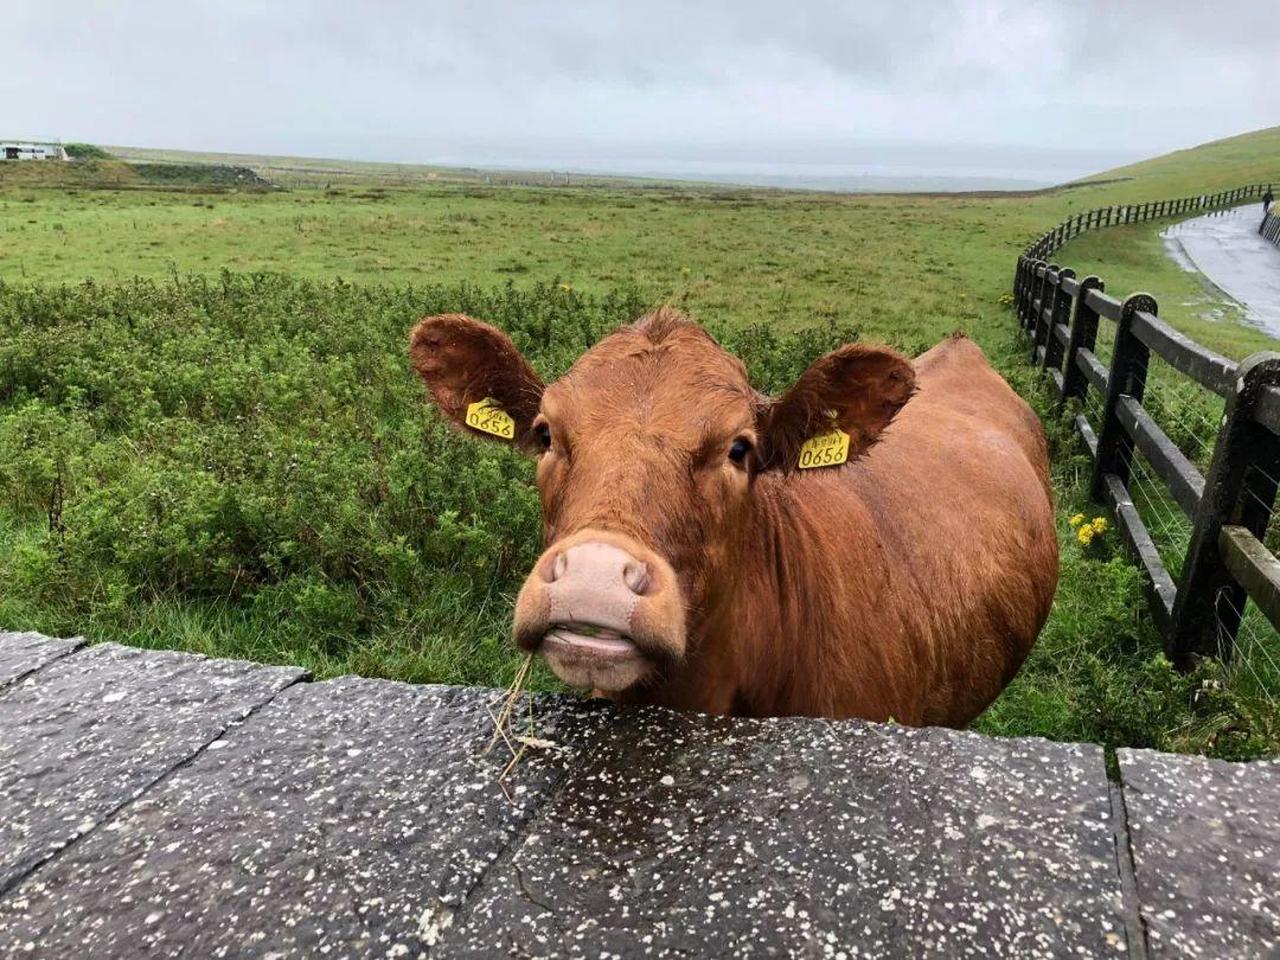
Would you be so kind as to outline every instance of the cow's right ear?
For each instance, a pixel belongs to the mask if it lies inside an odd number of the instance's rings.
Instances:
[[[531,427],[539,410],[544,383],[507,335],[494,327],[461,314],[445,314],[424,318],[413,328],[408,342],[412,365],[424,382],[438,409],[458,426],[477,435],[506,440],[528,450],[535,449]]]

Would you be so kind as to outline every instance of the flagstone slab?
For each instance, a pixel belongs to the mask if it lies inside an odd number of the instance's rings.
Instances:
[[[83,638],[61,639],[49,638],[37,633],[0,631],[0,688],[33,672],[50,663],[83,647],[86,642]]]
[[[579,764],[510,859],[487,875],[462,926],[452,930],[434,957],[851,957],[1116,956],[1129,946],[1120,897],[1103,752],[1095,746],[1001,739],[954,731],[814,720],[724,720],[652,710],[634,713],[610,728],[608,741]]]
[[[0,956],[30,943],[40,955],[134,957],[416,957],[443,936],[469,892],[556,785],[582,745],[594,742],[609,713],[569,697],[544,700],[538,707],[537,734],[544,745],[529,752],[504,781],[499,780],[512,754],[502,745],[486,754],[494,729],[491,711],[502,691],[421,686],[352,678],[293,686],[116,817],[107,827],[82,841],[0,903]]]
[[[1140,908],[1151,957],[1280,957],[1280,764],[1273,762],[1234,763],[1141,750],[1117,750]]]
[[[0,893],[68,844],[93,831],[98,824],[289,685],[305,675],[305,671],[173,652],[146,651],[105,643],[59,658],[0,692]]]

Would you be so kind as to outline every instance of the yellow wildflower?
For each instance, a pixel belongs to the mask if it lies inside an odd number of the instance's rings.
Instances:
[[[1099,516],[1093,520],[1091,525],[1095,534],[1104,534],[1109,527],[1108,522],[1105,517]]]
[[[1083,525],[1078,530],[1076,536],[1080,544],[1087,547],[1092,541],[1094,537],[1094,530],[1092,525]]]
[[[564,291],[568,292],[573,289],[571,284],[565,283],[561,283],[560,288]]]
[[[1079,527],[1084,522],[1085,518],[1084,514],[1078,513],[1069,518],[1069,522],[1072,527]]]

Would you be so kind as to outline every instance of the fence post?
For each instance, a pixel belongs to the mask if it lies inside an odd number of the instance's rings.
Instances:
[[[1061,268],[1057,275],[1057,284],[1052,295],[1050,317],[1046,324],[1043,359],[1040,364],[1042,370],[1053,368],[1061,369],[1063,346],[1055,334],[1056,326],[1066,320],[1070,307],[1070,298],[1062,288],[1063,280],[1075,277],[1075,271],[1070,268]]]
[[[1021,262],[1021,268],[1020,287],[1018,295],[1018,315],[1020,327],[1026,329],[1031,313],[1031,303],[1037,260],[1031,257],[1022,257]]]
[[[1025,270],[1025,255],[1019,255],[1017,262],[1012,286],[1013,304],[1015,314],[1019,319],[1021,326],[1022,306],[1022,293]]]
[[[1046,267],[1040,290],[1040,300],[1039,305],[1035,310],[1034,320],[1031,329],[1032,339],[1030,355],[1030,360],[1032,364],[1038,363],[1037,348],[1043,342],[1044,332],[1047,326],[1044,316],[1045,309],[1054,301],[1050,298],[1056,297],[1057,288],[1056,284],[1059,267],[1055,264],[1051,264]]]
[[[1023,313],[1020,318],[1023,323],[1023,330],[1031,329],[1032,317],[1036,316],[1036,295],[1039,288],[1039,278],[1036,274],[1042,261],[1037,256],[1027,265],[1027,298],[1023,306]]]
[[[1088,385],[1076,362],[1077,353],[1082,348],[1092,351],[1096,344],[1096,335],[1099,318],[1097,312],[1087,303],[1088,291],[1095,289],[1101,292],[1104,288],[1104,282],[1096,275],[1090,275],[1081,280],[1073,305],[1068,342],[1065,352],[1063,371],[1063,390],[1058,402],[1059,411],[1071,397],[1083,399]]]
[[[1023,288],[1019,320],[1020,326],[1024,331],[1027,327],[1029,318],[1031,314],[1031,307],[1034,291],[1036,265],[1038,261],[1033,255],[1026,258],[1023,280]]]
[[[1030,282],[1026,316],[1024,325],[1027,330],[1033,329],[1034,317],[1035,301],[1040,297],[1043,279],[1040,275],[1040,269],[1047,266],[1043,259],[1037,258],[1030,266]]]
[[[1224,565],[1219,545],[1220,530],[1227,524],[1242,525],[1261,540],[1265,534],[1277,492],[1275,477],[1280,475],[1280,440],[1269,429],[1253,421],[1254,408],[1266,388],[1280,383],[1280,353],[1264,352],[1251,355],[1238,365],[1235,391],[1227,400],[1225,416],[1214,449],[1181,575],[1165,652],[1179,668],[1191,667],[1196,657],[1216,655],[1228,660],[1247,596]]]
[[[1133,293],[1122,302],[1121,318],[1117,321],[1112,360],[1098,438],[1098,452],[1091,481],[1091,497],[1100,502],[1106,502],[1106,476],[1114,473],[1127,488],[1131,462],[1131,451],[1123,442],[1125,434],[1118,417],[1118,405],[1121,395],[1128,395],[1140,402],[1143,397],[1150,350],[1132,332],[1133,317],[1138,310],[1156,315],[1158,307],[1154,298],[1144,293]]]
[[[1045,293],[1049,285],[1049,272],[1057,267],[1043,260],[1036,267],[1037,278],[1034,286],[1031,307],[1031,314],[1028,319],[1028,329],[1034,339],[1040,320],[1041,311],[1043,310]]]

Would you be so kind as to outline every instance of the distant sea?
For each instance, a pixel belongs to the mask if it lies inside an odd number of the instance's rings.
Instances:
[[[831,192],[946,192],[1034,190],[1064,183],[1098,172],[1109,164],[1046,165],[1033,163],[1005,166],[988,163],[953,165],[946,163],[833,163],[658,160],[650,157],[630,162],[624,158],[593,160],[564,157],[532,157],[522,161],[510,158],[483,160],[455,157],[433,158],[433,162],[498,173],[518,171],[554,172],[572,180],[573,176],[615,176]]]

